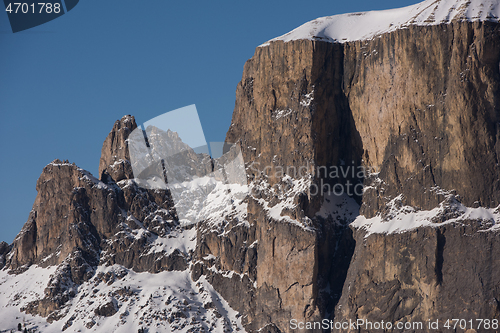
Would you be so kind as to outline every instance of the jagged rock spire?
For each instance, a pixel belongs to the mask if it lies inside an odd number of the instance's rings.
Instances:
[[[121,118],[123,119],[116,121],[111,131],[108,135],[103,144],[99,166],[99,178],[105,182],[108,175],[116,182],[125,179],[129,179],[133,178],[132,168],[130,164],[130,157],[128,149],[128,143],[127,139],[129,135],[137,126],[134,116],[126,115]]]

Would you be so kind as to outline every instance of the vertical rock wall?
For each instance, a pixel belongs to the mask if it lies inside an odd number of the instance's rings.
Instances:
[[[371,171],[363,181],[368,187],[361,198],[361,213],[369,217],[384,213],[388,201],[402,194],[402,204],[421,209],[432,209],[445,199],[443,192],[452,192],[466,206],[496,207],[500,202],[499,164],[500,80],[499,24],[454,22],[448,25],[421,27],[412,26],[370,40],[336,44],[304,40],[271,42],[268,46],[257,48],[255,55],[245,65],[242,81],[238,84],[235,111],[226,140],[241,143],[251,180],[255,184],[263,180],[273,186],[281,184],[275,169],[291,167],[291,178],[303,177],[292,172],[301,166],[306,166],[314,184],[321,179],[315,167],[340,165],[346,161]],[[454,285],[461,281],[492,281],[487,260],[477,262],[461,257],[468,276],[462,277],[460,269],[454,269],[461,261],[452,255],[462,247],[473,249],[483,242],[490,251],[496,251],[495,233],[464,236],[459,226],[423,229],[392,236],[372,235],[365,239],[362,230],[336,231],[331,222],[315,217],[324,199],[320,196],[304,196],[296,200],[302,203],[291,216],[311,218],[314,231],[307,233],[269,217],[257,201],[250,203],[248,219],[258,244],[255,251],[256,295],[268,287],[264,305],[250,296],[247,308],[249,329],[271,328],[289,332],[289,319],[312,320],[329,315],[332,304],[337,305],[336,318],[352,318],[424,320],[458,313],[471,302],[485,302],[491,305],[477,306],[474,315],[499,315],[494,301],[499,292],[490,290],[497,282],[473,285],[462,296],[453,296],[459,291]],[[340,301],[331,295],[327,302],[319,293],[325,282],[336,283],[334,289],[344,282],[342,267],[349,267]],[[295,257],[304,267],[291,265],[296,249],[310,249]],[[285,293],[302,286],[289,297]],[[275,246],[282,246],[282,256]],[[333,249],[328,244],[341,244]]]
[[[384,197],[391,198],[403,193],[406,204],[424,209],[436,207],[444,198],[431,189],[436,187],[448,191],[455,190],[464,205],[473,206],[494,207],[500,203],[499,159],[500,83],[499,63],[500,59],[500,34],[498,24],[475,22],[426,27],[411,26],[369,41],[362,41],[345,44],[345,68],[344,85],[350,108],[363,144],[363,158],[368,166],[380,172],[379,178],[384,182],[364,195],[362,213],[373,217],[386,203]]]

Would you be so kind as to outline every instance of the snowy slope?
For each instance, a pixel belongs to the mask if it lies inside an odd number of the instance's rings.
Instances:
[[[56,267],[45,269],[33,266],[23,274],[13,275],[4,270],[0,272],[0,311],[2,319],[0,326],[0,332],[16,330],[18,322],[29,329],[35,329],[39,332],[123,332],[137,332],[140,327],[148,328],[150,332],[218,332],[245,331],[241,323],[241,318],[213,288],[203,276],[196,282],[191,279],[189,270],[183,271],[162,272],[157,274],[145,273],[136,273],[118,265],[108,267],[100,266],[93,279],[78,286],[78,294],[66,308],[61,319],[50,324],[44,318],[23,313],[20,308],[43,295],[43,290]],[[106,317],[97,314],[98,309],[106,306],[112,307],[114,314]]]
[[[21,307],[25,306],[30,302],[43,297],[45,289],[50,279],[50,276],[55,272],[57,267],[53,266],[45,269],[37,266],[32,266],[22,274],[17,275],[11,274],[6,270],[0,270],[0,311],[1,315],[0,332],[10,332],[11,329],[16,330],[18,322],[22,324],[26,323],[28,328],[39,327],[39,325],[46,322],[44,318],[36,317],[20,311]]]
[[[374,11],[344,14],[319,18],[306,23],[290,32],[282,36],[273,39],[260,46],[266,46],[273,41],[282,41],[286,42],[299,39],[318,40],[341,43],[350,41],[370,39],[378,35],[413,25],[423,26],[445,24],[455,21],[488,21],[499,22],[500,12],[500,0],[427,0],[420,3],[403,8],[379,11]]]

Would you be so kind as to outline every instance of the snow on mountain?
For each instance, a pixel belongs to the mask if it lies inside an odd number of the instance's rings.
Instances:
[[[266,46],[273,41],[282,41],[286,42],[299,39],[316,40],[341,43],[358,40],[370,39],[378,35],[407,27],[411,25],[423,26],[445,24],[455,21],[488,21],[499,22],[500,14],[500,0],[427,0],[420,3],[406,7],[395,9],[344,14],[319,18],[306,23],[286,34],[271,40],[260,46]]]
[[[43,289],[54,272],[56,267],[44,268],[33,266],[22,275],[8,274],[6,270],[0,271],[0,310],[2,317],[1,331],[17,330],[18,322],[29,329],[39,332],[112,332],[136,332],[141,328],[149,328],[149,332],[212,332],[245,331],[241,323],[241,318],[213,288],[203,276],[196,282],[191,279],[189,270],[181,271],[162,272],[157,274],[135,272],[118,265],[108,267],[100,266],[93,279],[78,286],[78,296],[72,300],[59,320],[50,324],[44,318],[23,313],[19,309],[43,295]]]
[[[467,207],[462,204],[452,195],[448,194],[445,200],[437,207],[431,210],[419,210],[413,207],[402,205],[403,196],[400,195],[389,202],[387,206],[388,210],[385,214],[380,214],[372,218],[367,218],[362,215],[357,216],[356,220],[350,226],[366,231],[365,238],[372,234],[386,234],[407,232],[422,227],[437,227],[447,224],[461,224],[471,221],[475,221],[480,228],[480,231],[489,231],[498,230],[500,226],[500,206],[493,208],[489,208],[479,207],[475,208]]]
[[[34,316],[21,312],[20,308],[27,305],[31,301],[42,298],[44,294],[44,290],[49,282],[51,276],[56,270],[57,266],[52,266],[48,268],[43,268],[36,266],[32,266],[22,274],[11,274],[6,270],[0,270],[0,310],[2,321],[0,327],[0,332],[13,330],[17,330],[18,323],[30,323],[29,328],[32,328],[46,322],[44,318]]]

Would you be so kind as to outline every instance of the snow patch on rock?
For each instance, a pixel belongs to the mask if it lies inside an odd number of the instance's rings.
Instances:
[[[479,207],[475,208],[467,207],[462,204],[452,195],[448,194],[447,198],[437,207],[431,210],[419,210],[413,207],[401,204],[404,196],[400,195],[390,201],[387,205],[387,211],[384,215],[380,214],[372,218],[367,218],[361,215],[350,225],[356,228],[366,231],[365,238],[372,234],[387,234],[407,232],[422,227],[438,227],[446,224],[459,223],[466,221],[477,221],[481,226],[480,232],[493,231],[500,231],[500,206],[493,208],[489,208]]]
[[[61,319],[50,324],[42,317],[36,317],[20,312],[19,308],[33,300],[40,299],[47,284],[56,267],[45,269],[33,265],[23,274],[13,275],[4,270],[0,272],[0,310],[2,314],[2,329],[17,330],[17,323],[25,323],[28,329],[36,328],[38,332],[46,333],[66,331],[71,332],[136,332],[142,327],[154,332],[223,332],[236,331],[245,332],[241,322],[241,317],[214,289],[202,275],[196,282],[191,279],[189,270],[164,272],[156,274],[148,273],[137,273],[118,265],[100,266],[93,278],[78,287],[78,296],[71,301]]]

